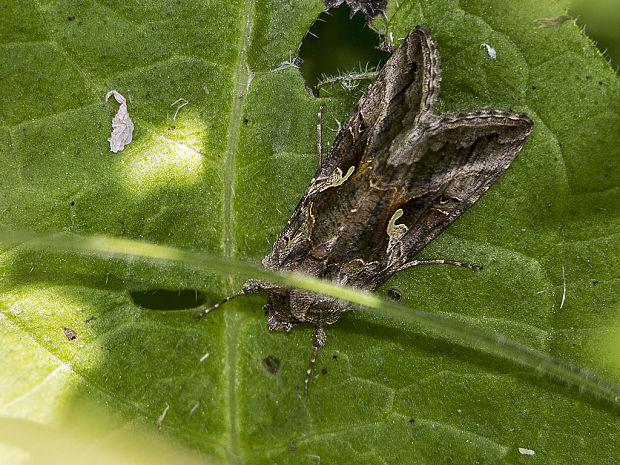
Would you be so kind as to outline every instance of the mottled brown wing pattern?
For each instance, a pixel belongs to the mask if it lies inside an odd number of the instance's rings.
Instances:
[[[446,115],[428,124],[421,136],[412,141],[410,152],[401,154],[409,159],[420,160],[412,164],[406,194],[399,208],[404,211],[398,222],[406,226],[407,230],[397,242],[400,246],[403,257],[410,256],[420,250],[442,230],[481,197],[488,189],[507,169],[521,150],[532,129],[532,122],[526,115],[488,108],[471,113]]]
[[[506,170],[522,148],[531,131],[532,123],[524,114],[488,108],[471,113],[463,113],[448,115],[426,122],[421,131],[413,130],[411,136],[401,148],[391,152],[386,166],[381,165],[375,169],[384,172],[405,168],[403,176],[396,176],[388,180],[386,186],[390,185],[395,193],[389,200],[383,221],[384,238],[380,245],[388,244],[379,265],[371,273],[363,273],[357,282],[348,282],[353,286],[371,290],[395,272],[403,268],[407,259],[421,249],[476,201]]]
[[[265,258],[262,265],[274,269],[297,270],[298,258],[309,251],[310,245],[307,232],[316,224],[309,210],[314,195],[347,178],[349,168],[358,166],[362,157],[381,147],[388,147],[391,141],[406,128],[413,127],[417,121],[432,114],[439,89],[440,76],[439,59],[435,45],[424,27],[418,26],[412,31],[391,57],[365,92],[340,130],[329,151],[274,246],[271,254]]]
[[[507,168],[521,149],[531,130],[532,123],[524,114],[487,108],[475,112],[437,116],[432,112],[439,89],[439,61],[434,45],[425,29],[419,27],[413,30],[360,100],[300,202],[269,256],[263,262],[266,267],[302,272],[370,291],[405,264],[406,259],[419,250],[477,200]]]
[[[295,271],[371,291],[392,274],[418,262],[406,262],[472,204],[504,173],[522,148],[532,128],[532,121],[524,114],[488,108],[469,113],[434,115],[434,106],[440,87],[439,56],[426,28],[416,27],[395,52],[363,95],[339,133],[269,255],[262,261],[265,267],[278,270]],[[313,324],[313,352],[305,381],[306,392],[318,350],[325,342],[324,326],[335,322],[351,306],[338,300],[295,289],[287,289],[271,283],[251,280],[247,282],[241,292],[204,311],[200,317],[238,295],[266,291],[269,329],[286,330],[303,323]]]
[[[431,39],[426,28],[419,26],[412,30],[366,90],[334,141],[323,163],[322,168],[315,177],[318,183],[330,177],[338,167],[357,165],[365,154],[374,152],[377,148],[388,146],[393,139],[405,129],[412,128],[418,120],[432,114],[440,86],[440,60],[434,43]]]

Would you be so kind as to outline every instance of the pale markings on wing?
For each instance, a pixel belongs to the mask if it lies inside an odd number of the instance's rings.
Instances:
[[[343,178],[342,174],[342,170],[340,168],[336,168],[336,173],[331,176],[328,181],[332,181],[325,189],[332,187],[337,187],[343,184],[354,173],[355,167],[351,165]]]
[[[355,170],[355,166],[350,166],[347,172],[343,177],[341,168],[336,168],[335,172],[334,172],[326,178],[323,179],[317,182],[316,179],[313,179],[308,189],[308,196],[315,193],[324,191],[332,187],[337,187],[343,184],[349,179]]]
[[[387,250],[391,249],[395,242],[397,242],[408,230],[407,226],[403,224],[396,224],[396,221],[404,214],[403,210],[399,208],[394,213],[389,221],[387,228],[387,234],[389,239],[388,243]]]

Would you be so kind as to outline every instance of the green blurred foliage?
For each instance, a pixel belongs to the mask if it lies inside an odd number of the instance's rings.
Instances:
[[[587,35],[596,41],[598,48],[605,52],[605,56],[609,58],[613,67],[617,70],[620,65],[620,2],[616,0],[573,0],[570,4],[569,12],[572,16],[577,18],[577,23],[585,27],[585,31]]]

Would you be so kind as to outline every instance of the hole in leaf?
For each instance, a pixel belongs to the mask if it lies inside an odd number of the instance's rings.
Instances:
[[[385,289],[384,293],[387,297],[395,301],[400,301],[402,298],[402,291],[396,288],[391,288],[386,290]]]
[[[302,59],[301,72],[308,87],[315,92],[316,84],[327,76],[331,77],[343,74],[372,68],[378,69],[386,62],[390,55],[386,52],[377,49],[381,42],[381,37],[367,26],[364,14],[358,11],[351,19],[350,15],[351,11],[349,7],[343,4],[342,6],[323,12],[310,28],[301,45],[298,56]]]
[[[193,309],[202,305],[206,300],[206,296],[202,292],[195,290],[175,290],[156,289],[144,291],[135,291],[130,293],[130,297],[135,304],[142,308],[152,310],[160,310],[164,311]]]

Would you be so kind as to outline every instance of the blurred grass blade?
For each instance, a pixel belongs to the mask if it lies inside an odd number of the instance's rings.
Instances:
[[[571,386],[577,387],[581,393],[588,393],[616,407],[620,407],[620,387],[574,366],[500,335],[484,332],[455,318],[433,314],[379,298],[376,294],[367,293],[353,288],[340,286],[302,274],[274,272],[253,264],[202,252],[197,252],[132,240],[102,236],[86,236],[62,233],[53,235],[19,231],[0,231],[0,242],[8,246],[23,246],[31,248],[71,251],[132,260],[139,258],[146,260],[176,262],[203,270],[221,273],[233,273],[249,278],[266,280],[327,295],[361,305],[362,309],[416,329],[422,332],[504,359]]]

